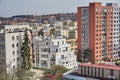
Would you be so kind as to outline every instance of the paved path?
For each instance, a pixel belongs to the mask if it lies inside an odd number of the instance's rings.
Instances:
[[[35,75],[34,75],[32,80],[40,80],[40,78],[44,76],[43,73],[45,72],[42,70],[34,69],[30,70],[36,73]]]

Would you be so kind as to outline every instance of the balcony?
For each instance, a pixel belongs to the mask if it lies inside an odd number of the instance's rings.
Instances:
[[[102,41],[106,41],[106,38],[102,38]]]
[[[106,33],[106,30],[102,30],[102,33]]]

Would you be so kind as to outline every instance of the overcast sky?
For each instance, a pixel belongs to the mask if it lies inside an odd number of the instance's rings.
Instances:
[[[21,15],[34,14],[39,15],[44,14],[59,13],[65,12],[63,13],[70,12],[77,12],[77,7],[79,6],[88,5],[89,1],[91,2],[96,1],[100,1],[98,2],[102,1],[105,5],[106,2],[118,2],[118,0],[0,0],[0,16],[3,17],[9,17],[15,15]]]

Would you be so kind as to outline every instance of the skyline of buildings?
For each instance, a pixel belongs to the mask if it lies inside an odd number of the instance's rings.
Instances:
[[[21,68],[22,58],[21,53],[21,47],[22,45],[25,28],[29,29],[28,32],[28,36],[30,40],[30,47],[31,59],[32,67],[36,68],[40,68],[49,69],[54,65],[61,65],[65,67],[70,69],[74,69],[77,74],[78,77],[81,76],[100,78],[111,78],[120,79],[120,66],[116,66],[115,59],[119,62],[120,56],[120,8],[117,3],[107,3],[106,6],[101,4],[103,3],[101,2],[92,2],[94,3],[89,3],[89,5],[83,6],[78,7],[77,9],[78,13],[56,14],[44,15],[40,16],[34,15],[22,15],[14,16],[7,18],[0,18],[0,76],[4,75],[8,78],[10,77],[5,75],[6,74],[12,74],[17,68]],[[91,51],[88,62],[87,61],[85,62],[83,58],[84,54],[83,53],[85,49],[90,49]],[[107,62],[113,64],[106,64]],[[77,61],[78,58],[78,63]],[[68,80],[70,79],[65,79]]]

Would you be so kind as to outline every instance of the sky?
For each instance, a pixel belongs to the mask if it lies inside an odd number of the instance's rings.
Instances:
[[[103,4],[107,3],[107,2],[111,3],[109,2],[118,2],[118,1],[120,2],[119,0],[0,0],[0,17],[8,17],[16,15],[32,15],[30,14],[35,15],[49,14],[56,13],[62,13],[73,12],[77,12],[77,7],[79,6],[83,6],[88,5],[89,2],[95,2],[93,1],[103,2]]]

